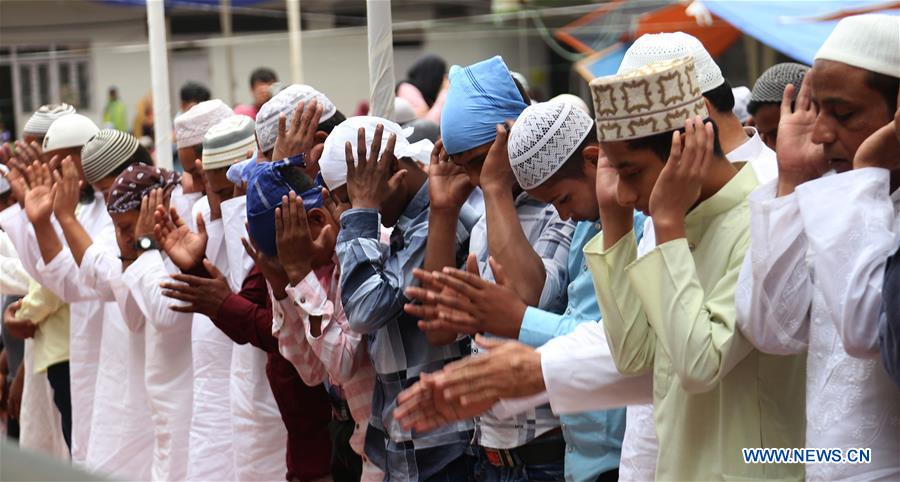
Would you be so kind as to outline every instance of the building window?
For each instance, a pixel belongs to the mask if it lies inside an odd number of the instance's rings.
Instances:
[[[90,61],[86,54],[52,46],[44,49],[22,49],[17,52],[16,61],[19,77],[17,96],[22,100],[21,110],[27,113],[35,111],[42,105],[57,102],[65,102],[80,110],[90,110],[92,105],[91,94]]]

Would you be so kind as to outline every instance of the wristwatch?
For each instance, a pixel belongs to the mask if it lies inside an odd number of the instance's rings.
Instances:
[[[139,237],[135,242],[133,247],[137,250],[144,251],[155,249],[158,249],[159,247],[155,240],[151,236],[145,235]]]

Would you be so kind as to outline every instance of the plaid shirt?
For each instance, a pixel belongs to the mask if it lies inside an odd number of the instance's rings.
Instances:
[[[407,207],[395,227],[395,237],[402,233],[402,247],[396,245],[388,247],[379,242],[380,218],[378,211],[370,209],[351,209],[342,214],[336,250],[341,266],[341,297],[352,330],[368,335],[369,351],[377,376],[372,405],[372,414],[366,441],[366,455],[387,473],[385,481],[397,480],[410,481],[424,480],[437,473],[465,452],[471,437],[472,421],[451,423],[428,433],[413,433],[402,429],[392,416],[398,394],[418,381],[420,373],[435,371],[469,353],[468,341],[464,340],[441,347],[432,346],[417,325],[417,320],[402,310],[408,300],[402,291],[413,282],[412,270],[423,264],[428,231],[429,196],[426,182]],[[458,228],[458,241],[469,238],[464,222]]]
[[[365,436],[370,417],[375,374],[366,349],[366,342],[361,335],[351,330],[340,299],[339,270],[333,267],[319,272],[311,272],[299,284],[287,288],[288,297],[274,303],[274,320],[271,331],[277,337],[280,353],[292,363],[306,385],[316,385],[328,378],[333,385],[338,385],[347,402],[356,427],[350,441],[351,446],[364,460],[362,482],[374,482],[383,480],[384,476],[380,469],[366,460],[364,449]],[[322,318],[319,337],[312,334],[309,319],[312,315]]]
[[[515,206],[524,234],[535,251],[542,259],[545,269],[545,281],[538,308],[552,312],[562,312],[567,302],[568,269],[567,265],[571,241],[575,226],[573,222],[561,220],[555,208],[523,192],[515,200]],[[476,418],[475,440],[479,445],[492,448],[512,448],[524,445],[542,434],[560,426],[559,418],[553,415],[549,403],[509,418],[500,418],[489,412]],[[489,252],[487,242],[487,231],[486,216],[482,216],[471,232],[470,251],[476,254],[482,277],[493,280],[493,276],[488,263]],[[478,353],[478,347],[473,343],[473,353]]]

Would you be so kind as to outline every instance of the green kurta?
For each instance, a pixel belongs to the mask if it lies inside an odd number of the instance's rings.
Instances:
[[[803,356],[781,357],[759,353],[736,328],[735,287],[749,241],[749,213],[746,198],[758,184],[752,168],[748,163],[722,189],[689,212],[685,219],[687,237],[664,243],[637,260],[634,233],[626,235],[605,253],[601,231],[584,249],[596,289],[612,354],[621,373],[637,374],[653,369],[654,418],[659,445],[657,480],[803,479],[803,468],[799,465],[744,464],[740,449],[762,447],[804,447],[805,361]]]

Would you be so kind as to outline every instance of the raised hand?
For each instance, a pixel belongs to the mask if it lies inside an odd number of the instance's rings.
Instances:
[[[187,271],[199,264],[204,257],[208,240],[208,236],[202,214],[198,213],[196,221],[197,227],[197,233],[193,232],[180,217],[175,208],[169,208],[168,213],[164,206],[158,206],[154,214],[155,219],[154,234],[159,245],[177,267],[183,271]]]
[[[26,168],[25,173],[28,189],[24,196],[24,205],[27,217],[34,224],[44,222],[48,222],[53,212],[54,195],[53,190],[53,186],[50,173],[48,167],[36,161]]]
[[[365,138],[365,129],[359,127],[357,149],[358,163],[355,163],[351,143],[347,142],[345,146],[345,157],[347,164],[347,185],[348,195],[354,208],[369,208],[381,211],[382,203],[400,189],[402,181],[407,173],[405,169],[399,170],[395,173],[391,174],[391,166],[394,160],[394,148],[396,141],[396,135],[392,134],[389,138],[385,151],[379,156],[382,141],[383,125],[377,124],[371,148],[368,153],[368,160]]]
[[[900,169],[900,103],[892,121],[869,136],[858,148],[853,160],[853,168],[858,169],[866,167],[879,167],[894,171]],[[898,101],[900,101],[900,93],[898,93]]]
[[[783,94],[776,146],[777,157],[779,169],[778,194],[780,196],[792,193],[795,187],[807,181],[818,178],[829,169],[822,146],[814,143],[812,139],[818,108],[811,102],[811,75],[806,75],[794,101],[795,86],[788,84]],[[791,108],[792,101],[795,107]]]
[[[275,217],[276,243],[279,260],[291,284],[296,285],[306,277],[312,270],[311,257],[316,253],[322,252],[325,248],[324,244],[328,231],[332,229],[330,225],[324,227],[317,238],[313,239],[309,227],[306,212],[301,198],[291,191],[288,196],[283,196],[281,207],[276,208]]]
[[[224,275],[207,259],[203,259],[204,266],[211,277],[208,278],[178,273],[171,276],[175,282],[162,282],[159,287],[163,288],[162,295],[185,303],[184,305],[171,305],[170,309],[177,312],[186,313],[201,313],[212,319],[216,317],[223,302],[232,292]]]
[[[464,168],[451,162],[443,146],[442,140],[438,139],[432,151],[430,164],[427,168],[429,184],[430,210],[435,211],[458,211],[466,201],[474,188]]]
[[[677,131],[673,133],[672,147],[669,158],[656,181],[650,196],[649,207],[659,244],[684,236],[684,219],[687,213],[697,202],[700,196],[702,184],[713,157],[714,131],[711,122],[706,123],[699,116],[686,120],[684,136]]]
[[[505,193],[511,190],[518,184],[512,170],[509,159],[507,142],[508,136],[508,127],[499,123],[496,127],[496,138],[488,152],[485,159],[480,176],[480,181],[482,188],[486,191],[491,189],[495,189]]]
[[[286,116],[281,113],[278,123],[278,132],[271,160],[276,161],[302,153],[309,158],[313,147],[316,143],[315,136],[323,110],[323,106],[319,105],[315,98],[308,104],[299,102],[292,118],[290,127],[286,129]]]
[[[31,164],[35,162],[43,163],[43,152],[41,146],[35,141],[29,143],[19,140],[15,141],[16,149],[16,157],[27,164]]]
[[[163,189],[155,188],[143,197],[141,203],[139,216],[135,226],[134,238],[138,239],[143,236],[154,236],[155,223],[155,213],[158,207],[163,206]]]
[[[527,306],[512,289],[506,286],[506,276],[501,265],[491,257],[489,261],[497,283],[483,280],[478,273],[474,255],[470,255],[466,271],[448,267],[441,272],[431,273],[427,280],[421,270],[417,270],[416,277],[424,281],[423,285],[430,283],[441,291],[437,291],[416,287],[408,287],[406,293],[410,298],[422,301],[427,305],[407,305],[406,311],[415,314],[430,315],[418,324],[421,330],[438,330],[469,334],[488,332],[497,335],[514,338],[518,336],[525,311]]]
[[[55,195],[53,205],[53,211],[58,220],[62,221],[68,219],[70,220],[75,218],[75,211],[80,199],[81,191],[81,182],[78,170],[69,156],[61,161],[61,169],[52,171],[53,177],[55,181]]]
[[[287,295],[286,290],[289,280],[287,275],[277,259],[270,257],[257,248],[254,241],[242,237],[242,242],[246,252],[254,260],[254,264],[259,268],[272,290],[274,296],[276,300],[284,299]]]

